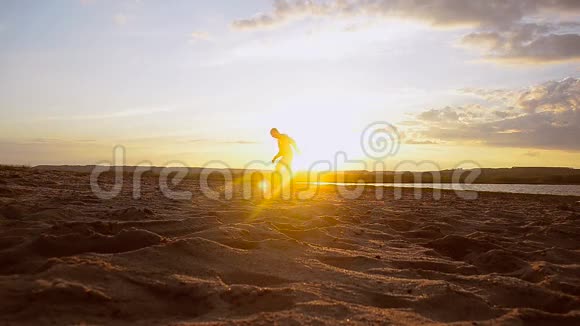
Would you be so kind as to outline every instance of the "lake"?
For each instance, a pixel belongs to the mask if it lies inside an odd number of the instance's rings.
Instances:
[[[450,190],[462,190],[482,192],[499,192],[510,193],[533,194],[555,195],[568,196],[580,196],[580,185],[546,185],[524,184],[460,184],[438,183],[432,184],[394,183],[367,183],[367,185],[372,186],[397,187],[416,188],[432,188]],[[357,185],[354,183],[326,183],[322,182],[318,184]]]

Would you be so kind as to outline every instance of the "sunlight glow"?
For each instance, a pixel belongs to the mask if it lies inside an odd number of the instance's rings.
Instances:
[[[268,190],[269,186],[268,182],[264,180],[265,181],[261,181],[258,186],[261,191],[264,192]]]

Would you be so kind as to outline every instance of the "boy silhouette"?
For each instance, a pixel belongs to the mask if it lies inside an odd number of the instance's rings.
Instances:
[[[289,173],[292,174],[292,162],[294,154],[293,149],[294,147],[294,151],[298,151],[296,143],[292,138],[285,134],[281,134],[275,127],[270,130],[270,135],[278,141],[278,146],[279,150],[272,160],[272,163],[275,163],[278,158],[281,158],[276,165],[276,171],[281,172],[281,168],[286,168]]]

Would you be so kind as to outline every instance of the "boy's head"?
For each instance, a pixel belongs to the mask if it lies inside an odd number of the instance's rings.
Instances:
[[[275,138],[278,138],[280,134],[280,133],[277,128],[272,128],[270,131],[271,136]]]

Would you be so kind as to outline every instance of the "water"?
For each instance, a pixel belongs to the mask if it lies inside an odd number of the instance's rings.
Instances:
[[[394,187],[417,188],[431,188],[453,190],[462,190],[482,192],[495,192],[510,193],[533,194],[555,195],[568,196],[580,196],[580,185],[544,185],[522,184],[448,184],[444,183],[424,184],[402,183],[368,183],[365,185],[374,186]],[[357,183],[319,183],[322,184],[353,185]]]

